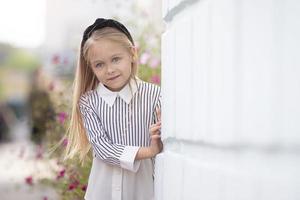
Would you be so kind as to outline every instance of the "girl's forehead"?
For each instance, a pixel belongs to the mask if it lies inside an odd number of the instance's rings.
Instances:
[[[94,40],[91,45],[92,48],[103,49],[101,50],[109,49],[113,50],[114,49],[121,49],[122,47],[121,43],[119,43],[116,41],[111,40],[103,38],[95,40]]]
[[[90,60],[91,61],[95,59],[106,59],[111,57],[117,54],[124,54],[128,53],[128,49],[125,48],[125,47],[118,43],[110,40],[104,39],[100,39],[98,40],[93,42],[90,47],[88,51],[88,53]]]

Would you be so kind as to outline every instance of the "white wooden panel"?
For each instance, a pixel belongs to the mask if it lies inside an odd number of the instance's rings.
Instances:
[[[242,53],[241,57],[242,77],[242,117],[242,133],[243,141],[254,143],[269,143],[272,138],[272,131],[271,112],[272,108],[270,102],[271,102],[272,76],[270,72],[270,68],[273,67],[272,44],[273,40],[272,39],[272,0],[267,0],[263,1],[257,0],[250,1],[244,0],[241,7],[242,21],[240,25],[241,27]]]
[[[162,39],[162,81],[162,93],[163,97],[162,118],[162,139],[170,137],[175,137],[175,123],[176,111],[175,107],[176,103],[175,93],[175,89],[174,85],[176,84],[175,67],[175,51],[176,47],[175,38],[175,32],[173,29],[169,29],[163,34]]]
[[[229,0],[225,1],[221,0],[216,0],[212,2],[211,19],[211,61],[209,68],[210,99],[211,101],[211,131],[213,143],[233,143],[234,138],[234,130],[235,122],[234,109],[237,109],[235,99],[235,85],[239,83],[236,82],[236,75],[235,71],[237,66],[235,62],[236,58],[236,44],[237,40],[236,35],[236,22],[237,18],[236,13],[235,0]]]
[[[190,77],[192,73],[191,68],[191,41],[191,17],[183,15],[181,18],[177,18],[175,29],[175,41],[176,45],[175,54],[175,64],[176,74],[175,72],[176,80],[175,86],[176,94],[176,115],[175,128],[177,137],[183,139],[187,139],[191,138],[191,129],[192,131],[191,122],[191,118],[190,114],[192,109],[192,104],[193,92],[191,89],[191,81]]]
[[[211,0],[187,1],[183,4],[168,0],[167,7],[169,16],[167,29],[162,38],[162,82],[164,99],[163,110],[163,136],[165,144],[165,151],[157,157],[156,182],[157,200],[179,199],[234,200],[272,199],[277,200],[289,199],[295,200],[300,198],[299,148],[300,130],[299,122],[300,114],[300,58],[299,54],[300,42],[299,38],[300,32],[300,2],[296,0],[277,1],[269,0]]]
[[[183,160],[181,156],[180,155],[168,152],[169,153],[165,153],[164,166],[164,173],[162,174],[164,182],[163,183],[162,187],[164,188],[163,195],[163,200],[169,200],[167,199],[178,200],[182,200],[182,196],[183,166]]]
[[[208,131],[209,117],[209,108],[210,104],[208,97],[209,92],[208,87],[208,70],[210,62],[210,26],[209,22],[210,16],[210,5],[209,1],[204,1],[197,4],[197,9],[193,10],[192,17],[192,37],[191,37],[193,41],[191,47],[192,65],[192,75],[191,73],[192,86],[191,90],[194,92],[192,100],[192,103],[194,107],[191,114],[191,121],[193,128],[193,140],[196,141],[204,140],[209,140],[210,132]]]
[[[215,170],[211,169],[202,169],[198,163],[191,163],[189,162],[185,164],[185,168],[184,173],[185,174],[183,182],[184,182],[183,189],[183,198],[181,199],[197,200],[202,198],[203,196],[207,200],[217,200],[219,195],[217,191],[218,185],[220,181],[218,176],[216,175]]]
[[[283,87],[283,100],[284,104],[283,115],[283,123],[284,129],[282,133],[281,138],[285,138],[289,143],[295,143],[299,144],[300,138],[300,125],[299,121],[300,117],[300,104],[299,106],[300,98],[300,58],[299,54],[300,50],[300,38],[299,40],[300,32],[300,13],[300,2],[296,0],[286,0],[282,6],[283,12],[283,26],[282,30],[284,31],[283,36],[283,49],[282,62],[284,86]]]

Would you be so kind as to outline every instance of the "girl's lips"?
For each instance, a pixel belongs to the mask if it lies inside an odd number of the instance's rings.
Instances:
[[[108,80],[110,81],[115,79],[119,77],[119,75],[116,76],[109,79]]]

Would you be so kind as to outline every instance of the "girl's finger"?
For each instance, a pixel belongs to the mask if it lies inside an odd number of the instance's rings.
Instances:
[[[157,125],[155,124],[151,124],[153,125],[150,125],[149,129],[151,129]]]
[[[158,123],[151,125],[149,129],[159,127],[161,127],[161,123]]]
[[[156,131],[155,134],[157,135],[161,135],[161,133],[160,129]]]
[[[152,132],[153,132],[157,130],[161,129],[161,125],[156,125],[158,126],[154,126],[149,129],[151,133]]]
[[[158,129],[157,131],[150,132],[150,135],[161,135],[161,133]]]
[[[148,128],[152,128],[156,126],[161,125],[161,122],[160,121],[156,123],[149,126],[151,127]]]
[[[160,135],[161,133],[162,132],[158,129],[159,130],[152,131],[151,130],[150,135]]]
[[[161,122],[161,109],[157,108],[156,111],[157,117],[159,122],[160,120]]]
[[[161,124],[156,124],[151,128],[159,128],[157,127],[161,128]]]
[[[153,135],[152,134],[151,139],[160,139],[161,137],[161,135]]]

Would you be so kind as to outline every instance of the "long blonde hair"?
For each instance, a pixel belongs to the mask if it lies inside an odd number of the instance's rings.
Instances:
[[[73,98],[71,116],[69,125],[67,131],[67,136],[68,142],[65,154],[64,159],[70,159],[78,155],[81,162],[84,163],[84,161],[91,148],[91,146],[87,138],[87,134],[83,124],[78,104],[81,96],[87,92],[96,88],[99,83],[98,79],[94,74],[90,66],[89,60],[89,56],[88,56],[91,45],[98,41],[100,38],[104,38],[114,42],[117,42],[127,48],[133,58],[132,65],[132,71],[131,76],[136,82],[136,77],[138,64],[137,59],[137,53],[133,45],[127,37],[127,36],[116,29],[110,27],[107,27],[94,31],[91,36],[80,48],[78,59],[77,67],[75,77],[73,85]]]

